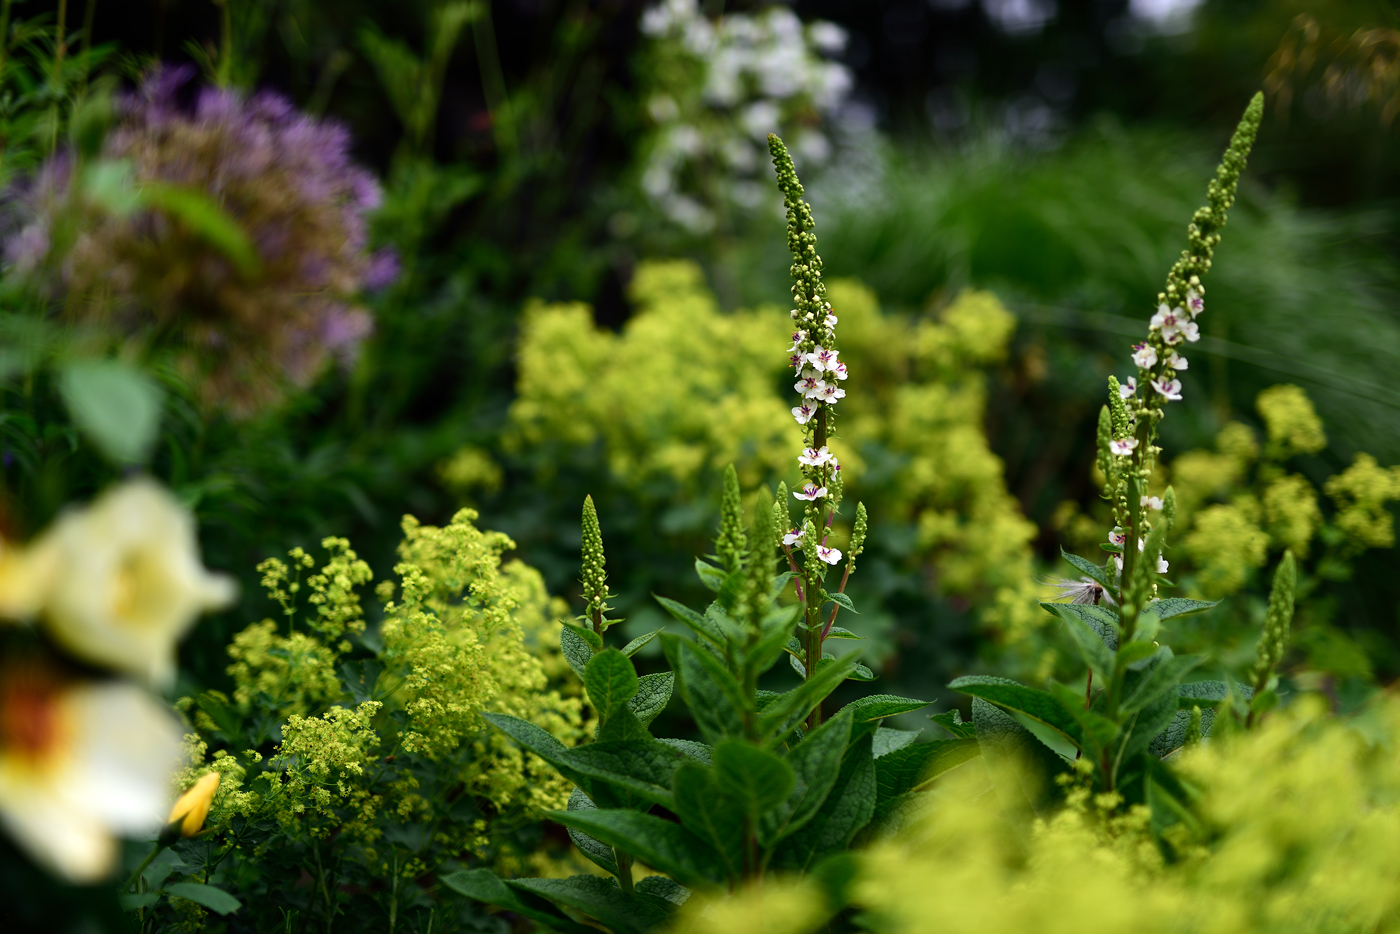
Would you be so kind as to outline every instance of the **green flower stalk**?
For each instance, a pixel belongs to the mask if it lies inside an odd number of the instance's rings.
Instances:
[[[1266,691],[1272,690],[1270,683],[1277,665],[1281,662],[1286,649],[1294,607],[1296,580],[1296,563],[1291,550],[1286,550],[1274,576],[1265,622],[1257,650],[1257,658],[1252,672],[1254,694],[1257,704],[1252,704],[1245,726],[1252,726],[1260,710],[1259,706]]]
[[[582,575],[581,582],[586,603],[585,614],[595,633],[601,635],[607,627],[606,612],[611,608],[606,601],[610,595],[606,580],[604,547],[596,508],[590,494],[585,499],[582,514]]]
[[[747,541],[743,526],[743,513],[740,487],[735,467],[731,463],[725,470],[719,531],[716,541],[716,553],[726,570],[732,572],[741,566],[747,546]]]

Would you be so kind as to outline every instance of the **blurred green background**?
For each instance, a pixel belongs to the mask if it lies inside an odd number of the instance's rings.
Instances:
[[[1229,505],[1286,468],[1319,490],[1364,450],[1384,466],[1400,463],[1396,104],[1400,99],[1400,41],[1393,4],[1280,0],[834,0],[796,3],[468,2],[101,0],[65,5],[69,19],[89,15],[106,71],[129,83],[154,61],[194,64],[206,80],[248,90],[270,88],[350,128],[356,157],[382,180],[385,201],[373,217],[374,245],[396,250],[402,271],[394,285],[367,298],[376,328],[352,365],[330,368],[311,388],[249,418],[199,417],[191,388],[163,372],[170,399],[151,469],[196,507],[208,565],[240,575],[246,597],[234,611],[204,621],[182,648],[183,692],[224,685],[230,635],[268,613],[252,569],[263,558],[343,534],[382,576],[390,572],[402,514],[440,525],[462,504],[481,510],[481,526],[507,531],[556,594],[576,597],[579,503],[590,492],[598,502],[621,614],[645,628],[653,590],[684,598],[699,590],[685,569],[713,533],[722,462],[686,475],[628,473],[606,436],[526,438],[519,417],[530,303],[584,302],[592,316],[579,341],[624,334],[642,304],[633,280],[658,260],[690,260],[720,314],[783,303],[788,285],[781,216],[758,141],[774,128],[792,143],[815,213],[828,278],[858,280],[873,293],[889,336],[942,321],[964,289],[990,290],[1015,320],[993,351],[952,356],[916,379],[968,387],[958,425],[975,425],[998,460],[990,479],[969,468],[962,488],[903,492],[893,477],[942,468],[947,425],[863,435],[859,453],[873,507],[871,555],[853,588],[887,687],[936,697],[946,678],[990,661],[1006,671],[1055,671],[1058,634],[997,607],[1010,593],[1032,608],[1038,579],[1065,574],[1058,548],[1094,548],[1093,430],[1108,374],[1121,375],[1233,124],[1256,89],[1268,92],[1267,117],[1208,285],[1210,311],[1184,381],[1189,403],[1174,408],[1164,426],[1165,457],[1208,448],[1232,420],[1267,436],[1254,399],[1275,383],[1303,386],[1326,428],[1327,446],[1228,477],[1202,496]],[[1336,682],[1339,696],[1400,673],[1400,564],[1382,535],[1363,548],[1334,529],[1340,501],[1322,496],[1296,673]],[[12,536],[32,534],[68,499],[88,496],[119,472],[79,439],[8,422],[7,445],[32,444],[35,457],[5,460],[4,523]],[[1252,649],[1266,575],[1283,541],[1276,534],[1229,591],[1238,597],[1194,638],[1229,668]],[[916,377],[892,352],[869,355],[871,384]],[[1209,555],[1181,555],[1182,587],[1209,593]],[[25,3],[13,14],[50,24],[58,4]],[[921,515],[942,516],[965,532],[937,539]],[[1002,549],[969,544],[977,527],[1000,529]],[[757,457],[752,483],[792,479]],[[3,168],[18,183],[28,167],[18,146]],[[711,345],[694,349],[699,368],[730,352]],[[769,341],[780,368],[785,330],[777,323]],[[627,424],[626,408],[597,418]]]

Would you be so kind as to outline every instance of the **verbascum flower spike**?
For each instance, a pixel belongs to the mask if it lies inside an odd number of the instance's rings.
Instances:
[[[743,525],[742,501],[737,472],[731,463],[725,470],[719,531],[716,541],[716,553],[727,570],[732,571],[741,566],[747,543]]]
[[[1263,629],[1257,650],[1257,657],[1253,670],[1253,685],[1256,697],[1269,689],[1272,676],[1276,667],[1282,660],[1286,649],[1294,607],[1296,580],[1296,565],[1292,550],[1286,550],[1275,573]],[[1250,724],[1254,718],[1254,711],[1250,712]]]
[[[202,776],[177,799],[170,812],[167,822],[167,828],[170,836],[187,838],[192,837],[202,829],[206,820],[220,781],[220,775],[216,772],[210,772]]]
[[[854,570],[856,557],[862,553],[868,530],[867,512],[863,502],[858,502],[848,550],[848,574]]]
[[[1112,499],[1112,491],[1114,483],[1114,473],[1110,447],[1112,439],[1112,419],[1109,406],[1103,405],[1100,410],[1096,434],[1096,464],[1104,479],[1102,495],[1103,499]]]
[[[605,615],[609,607],[606,602],[609,596],[606,580],[604,547],[595,505],[590,495],[585,498],[582,513],[582,569],[581,582],[585,599],[587,603],[586,614],[596,633],[601,634],[606,627]]]

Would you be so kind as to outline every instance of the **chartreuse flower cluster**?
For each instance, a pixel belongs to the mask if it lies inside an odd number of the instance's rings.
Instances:
[[[855,610],[848,596],[823,587],[827,542],[841,481],[825,445],[834,400],[812,399],[812,417],[797,417],[806,432],[802,464],[821,493],[803,496],[809,506],[800,526],[792,526],[785,487],[776,501],[759,494],[747,518],[737,470],[726,468],[714,555],[696,561],[696,573],[715,598],[702,611],[658,595],[657,599],[689,636],[656,630],[620,647],[608,647],[603,609],[607,592],[601,529],[591,501],[586,501],[581,535],[585,616],[562,626],[559,643],[599,718],[594,741],[571,748],[520,717],[489,713],[490,722],[574,785],[567,809],[549,815],[565,826],[581,854],[613,877],[505,878],[481,868],[443,876],[447,887],[559,930],[582,931],[581,916],[590,927],[629,933],[663,928],[692,893],[729,893],[777,871],[802,874],[846,853],[860,836],[876,837],[920,807],[931,781],[978,751],[966,725],[949,719],[955,739],[918,742],[919,732],[884,727],[883,719],[927,707],[924,701],[886,695],[867,696],[822,717],[822,702],[847,678],[872,678],[853,651],[838,657],[821,652],[824,638],[854,635],[833,625],[838,607]],[[833,350],[835,318],[823,295],[809,209],[798,200],[799,186],[782,144],[774,139],[779,182],[789,196],[791,244],[805,261],[794,263],[794,277],[801,296],[795,318],[814,330],[797,343],[807,365],[816,357],[824,374],[840,373]],[[687,707],[703,741],[655,737],[650,726],[675,695]],[[786,654],[804,679],[782,693],[759,689],[760,679]],[[660,640],[670,670],[638,677],[630,657],[651,640]],[[848,575],[865,543],[869,517],[858,508],[846,556]],[[636,879],[638,863],[662,873]],[[798,602],[782,599],[791,581]]]
[[[174,679],[176,643],[202,612],[226,605],[234,595],[232,581],[201,566],[193,517],[169,492],[145,478],[135,478],[109,489],[88,505],[70,507],[31,543],[0,542],[0,622],[0,676],[0,822],[9,836],[36,861],[69,881],[92,884],[116,869],[119,837],[152,835],[163,827],[174,838],[199,829],[187,806],[166,817],[181,749],[179,722],[147,689],[168,688]],[[116,677],[94,677],[94,668]]]
[[[542,644],[564,606],[547,594],[538,571],[501,556],[515,546],[507,536],[476,528],[474,511],[462,510],[445,527],[426,526],[406,516],[395,581],[382,581],[375,590],[385,604],[378,625],[367,627],[359,591],[373,582],[370,569],[343,538],[326,538],[322,562],[300,548],[259,565],[265,589],[280,613],[237,634],[229,647],[232,695],[209,691],[180,701],[198,732],[187,737],[189,764],[179,781],[192,787],[217,774],[208,805],[208,829],[197,845],[180,845],[156,862],[171,879],[216,881],[242,898],[253,923],[275,927],[293,910],[305,925],[340,930],[380,930],[378,919],[442,910],[440,904],[413,881],[442,869],[482,863],[509,871],[539,865],[540,843],[525,832],[534,814],[566,804],[570,786],[549,765],[486,725],[483,709],[513,715],[573,746],[583,735],[582,702],[573,688],[561,693],[549,674],[565,668],[557,650]],[[152,925],[175,923],[164,904],[150,908]]]

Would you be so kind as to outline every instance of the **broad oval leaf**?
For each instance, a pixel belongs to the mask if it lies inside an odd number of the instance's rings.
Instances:
[[[166,886],[164,890],[167,894],[187,899],[221,915],[227,915],[239,910],[242,904],[235,896],[215,886],[200,883],[182,882]]]
[[[164,394],[149,377],[129,365],[113,360],[86,360],[67,364],[60,374],[59,387],[66,406],[75,424],[109,459],[122,464],[146,463],[157,438]]]
[[[1050,727],[1078,745],[1082,745],[1082,731],[1078,723],[1057,698],[1046,692],[1024,686],[1010,680],[993,676],[966,676],[950,682],[949,687],[1021,713]]]

